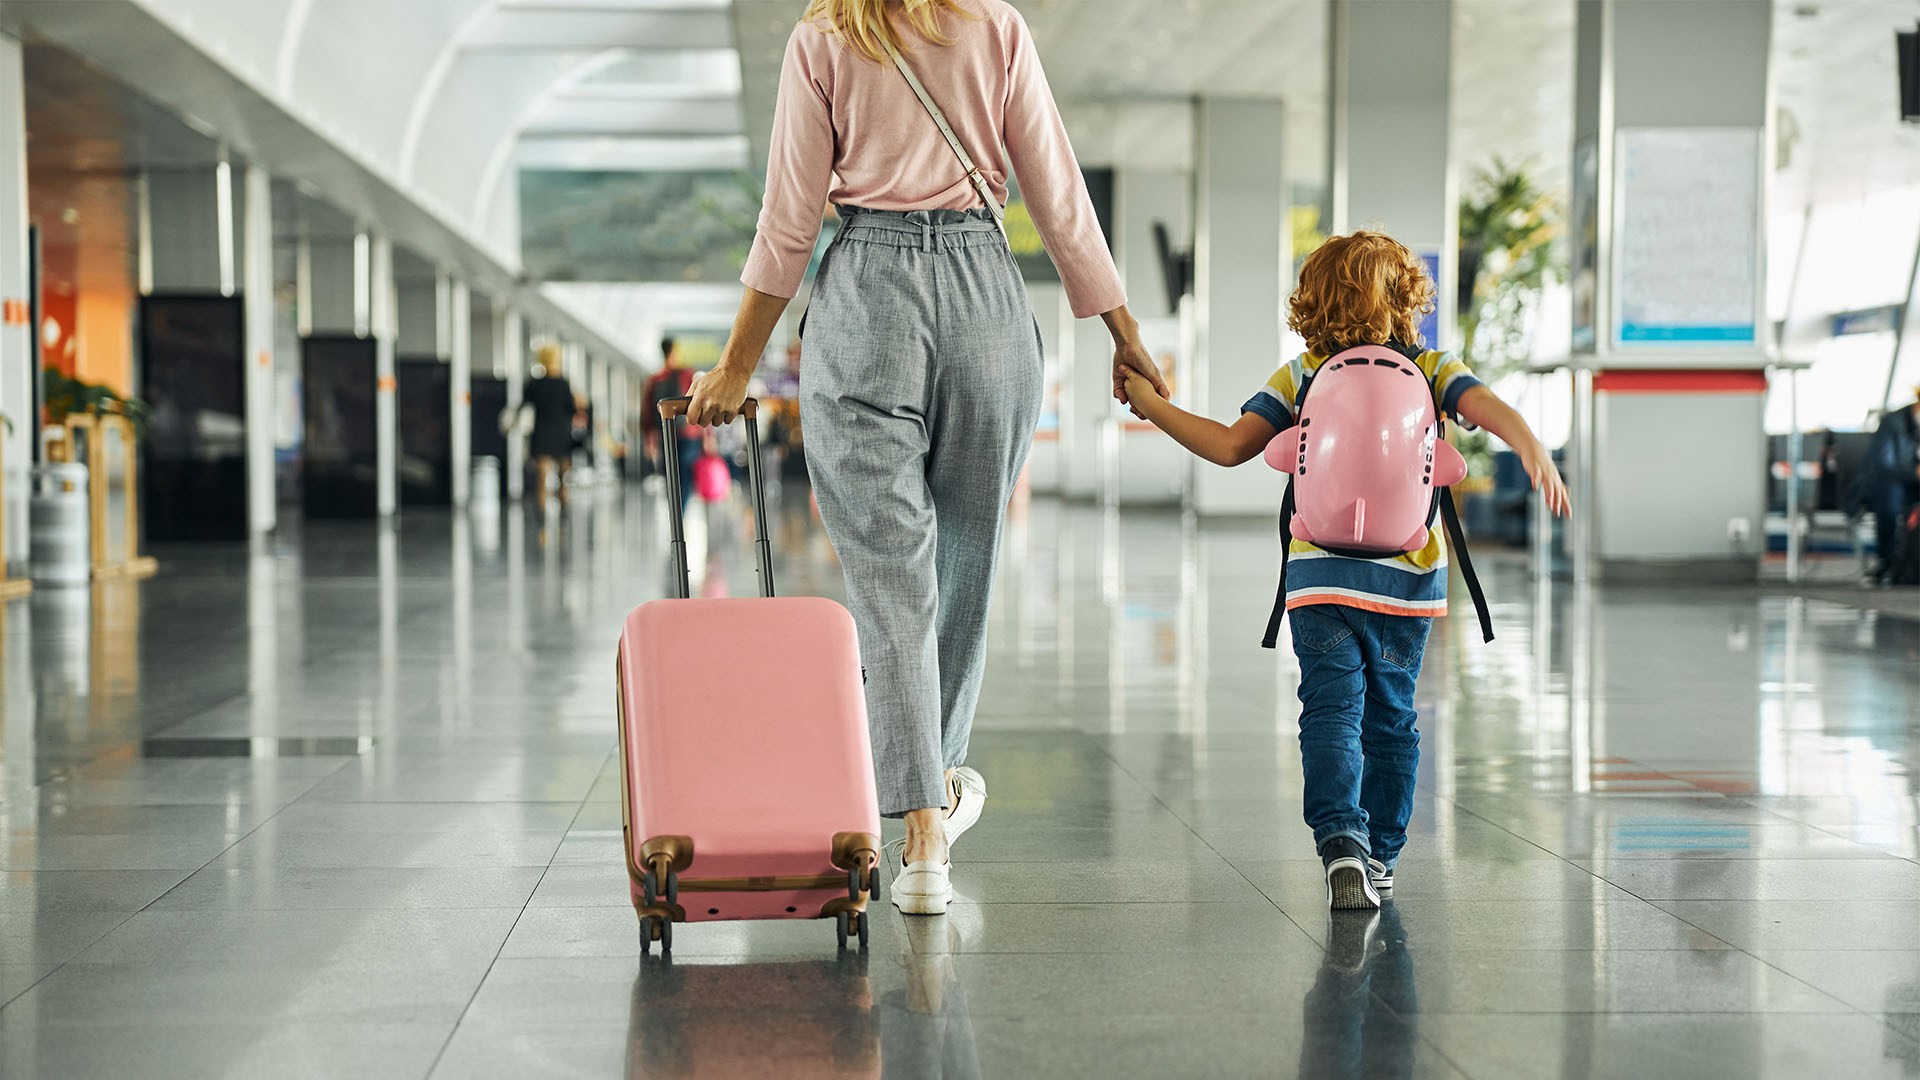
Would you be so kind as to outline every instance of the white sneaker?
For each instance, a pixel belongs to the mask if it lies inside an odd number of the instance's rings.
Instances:
[[[1368,873],[1369,879],[1377,892],[1384,893],[1392,891],[1394,884],[1394,871],[1376,859],[1368,858]]]
[[[951,898],[950,863],[937,863],[929,860],[908,864],[896,875],[889,891],[891,901],[903,914],[918,915],[944,915]]]
[[[962,766],[955,769],[951,788],[955,801],[951,815],[945,818],[946,839],[950,847],[970,828],[980,819],[987,794],[987,789],[982,775],[970,767]]]

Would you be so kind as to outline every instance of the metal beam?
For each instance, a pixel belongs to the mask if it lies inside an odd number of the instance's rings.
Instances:
[[[591,9],[577,10],[554,8],[525,9],[501,8],[475,29],[466,42],[467,49],[507,51],[596,51],[609,48],[626,48],[638,50],[678,50],[732,47],[733,39],[726,11],[631,12]]]

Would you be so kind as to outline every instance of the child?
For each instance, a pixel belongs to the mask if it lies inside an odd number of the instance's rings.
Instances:
[[[1418,753],[1414,691],[1432,618],[1446,612],[1446,553],[1439,529],[1430,527],[1425,547],[1402,556],[1372,560],[1337,556],[1292,538],[1286,603],[1299,664],[1305,820],[1314,832],[1334,908],[1379,908],[1381,891],[1390,891],[1413,801]],[[1387,345],[1415,361],[1434,385],[1441,413],[1494,433],[1517,452],[1552,513],[1565,514],[1568,494],[1548,452],[1517,413],[1476,379],[1458,357],[1418,349],[1417,321],[1432,308],[1433,286],[1421,261],[1388,235],[1363,231],[1331,238],[1305,261],[1290,306],[1289,325],[1306,340],[1310,351],[1277,371],[1230,426],[1187,413],[1163,400],[1144,377],[1129,374],[1124,391],[1135,410],[1192,452],[1213,463],[1235,467],[1260,455],[1276,434],[1294,425],[1298,387],[1331,355],[1361,344]]]

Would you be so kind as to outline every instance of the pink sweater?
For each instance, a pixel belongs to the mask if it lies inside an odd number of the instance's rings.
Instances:
[[[814,24],[802,23],[793,31],[785,55],[772,135],[764,207],[742,281],[757,291],[784,298],[794,297],[810,262],[826,203],[882,210],[967,209],[981,205],[958,160],[897,69],[872,63]],[[967,0],[981,18],[946,15],[945,30],[956,40],[942,48],[918,39],[903,19],[896,22],[913,47],[902,52],[1004,203],[1010,159],[1019,177],[1022,197],[1062,278],[1075,317],[1086,318],[1124,305],[1124,291],[1027,27],[1017,11],[1002,0]]]

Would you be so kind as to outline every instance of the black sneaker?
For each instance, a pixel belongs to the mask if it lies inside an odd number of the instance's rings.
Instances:
[[[1369,858],[1368,862],[1369,878],[1376,891],[1382,893],[1391,892],[1394,886],[1394,872],[1392,868],[1386,866],[1378,860]]]
[[[1324,844],[1320,850],[1327,879],[1331,909],[1378,909],[1381,905],[1381,897],[1370,879],[1368,855],[1365,848],[1350,838],[1337,836]]]

